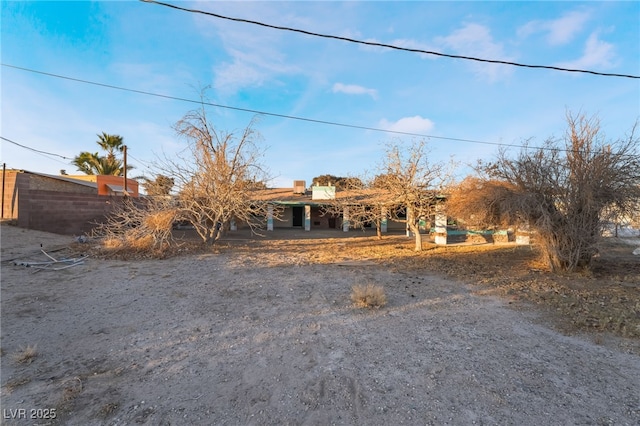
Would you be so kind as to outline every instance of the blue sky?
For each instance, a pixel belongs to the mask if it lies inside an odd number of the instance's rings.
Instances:
[[[607,138],[623,137],[640,116],[640,80],[473,62],[361,45],[235,22],[136,1],[2,2],[1,63],[78,79],[181,98],[198,99],[199,87],[210,86],[208,100],[219,105],[363,127],[428,135],[432,161],[448,161],[451,157],[461,164],[458,174],[466,173],[464,164],[494,157],[497,146],[450,140],[459,139],[509,144],[542,143],[546,138],[564,135],[566,111],[598,116]],[[640,2],[256,2],[175,2],[179,6],[313,32],[458,55],[640,76]],[[71,81],[1,66],[1,136],[26,146],[70,158],[82,151],[97,151],[97,133],[106,132],[123,136],[136,175],[153,173],[147,167],[161,155],[172,156],[186,147],[171,128],[194,104]],[[386,132],[326,125],[262,114],[256,126],[266,150],[263,161],[274,178],[270,186],[291,186],[293,179],[310,180],[319,174],[358,175],[374,171],[390,141],[409,143],[413,138]],[[1,161],[9,167],[54,174],[65,168],[69,174],[79,173],[64,158],[36,153],[2,140]],[[210,108],[210,118],[221,131],[240,132],[255,114],[224,108]]]

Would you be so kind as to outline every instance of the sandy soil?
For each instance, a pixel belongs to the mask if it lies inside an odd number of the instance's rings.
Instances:
[[[46,261],[40,247],[59,259],[74,239],[2,225],[1,310],[1,371],[3,424],[133,425],[324,425],[335,424],[358,425],[473,425],[640,425],[640,357],[613,345],[597,344],[588,339],[563,335],[550,328],[535,310],[512,309],[506,300],[475,294],[472,287],[425,272],[405,272],[385,263],[344,259],[331,265],[305,262],[313,253],[301,251],[298,256],[282,255],[278,262],[264,262],[256,251],[207,253],[160,260],[119,261],[90,258],[83,264],[59,271],[27,269],[10,261]],[[355,309],[349,297],[353,284],[379,283],[385,287],[389,305],[379,310]],[[29,361],[17,359],[28,345],[37,347],[37,355]]]

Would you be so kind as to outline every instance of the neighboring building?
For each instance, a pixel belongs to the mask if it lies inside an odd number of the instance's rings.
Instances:
[[[113,207],[113,199],[123,194],[124,178],[114,176],[84,176],[52,175],[20,170],[11,169],[3,171],[2,182],[2,219],[14,219],[20,227],[64,234],[73,234],[78,235],[90,231],[96,222],[104,221],[105,216]],[[138,182],[127,178],[127,193],[133,197],[138,197]]]
[[[75,180],[94,183],[97,186],[97,195],[123,195],[126,190],[127,195],[134,197],[139,197],[139,183],[135,180],[127,178],[125,190],[125,182],[123,177],[108,175],[64,175],[59,177],[69,178]]]

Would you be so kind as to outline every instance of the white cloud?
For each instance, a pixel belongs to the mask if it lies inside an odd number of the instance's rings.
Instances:
[[[494,41],[489,29],[483,25],[475,24],[466,24],[465,26],[455,31],[451,35],[444,37],[439,37],[435,40],[446,49],[451,50],[459,55],[468,56],[485,59],[500,60],[508,61],[513,60],[506,55],[501,44]],[[506,65],[475,62],[471,64],[478,74],[488,78],[493,81],[512,72],[512,68]]]
[[[558,66],[569,68],[594,68],[598,67],[605,68],[610,68],[614,66],[615,52],[615,48],[613,44],[603,41],[598,38],[598,33],[595,32],[590,35],[585,44],[583,55],[579,58],[575,60],[561,63]]]
[[[365,87],[357,85],[352,85],[340,83],[334,83],[332,90],[335,93],[342,93],[354,95],[368,95],[375,99],[377,98],[377,91],[374,89],[365,88]]]
[[[237,25],[224,21],[212,20],[199,16],[195,18],[196,27],[206,41],[203,51],[204,58],[212,62],[213,81],[212,85],[217,92],[223,95],[233,94],[242,89],[257,87],[273,82],[284,76],[296,75],[301,72],[298,67],[291,65],[290,55],[282,47],[286,38],[281,32],[273,31],[247,31],[246,27]],[[258,2],[251,4],[251,12],[267,20],[275,21],[277,11],[268,5]],[[224,2],[215,6],[222,8],[218,13],[225,13],[236,16],[239,12],[238,8],[240,3]],[[277,19],[294,19],[288,16],[278,15]],[[210,48],[205,46],[208,43],[212,44]]]
[[[425,134],[430,132],[434,127],[434,123],[428,119],[418,115],[411,117],[405,117],[393,122],[383,119],[379,122],[378,126],[383,129],[389,131],[419,134]]]
[[[585,24],[590,18],[590,13],[586,11],[572,11],[557,19],[544,21],[540,20],[531,21],[518,29],[518,35],[522,37],[526,37],[536,33],[547,33],[546,39],[552,45],[560,45],[565,44],[573,40],[578,33],[582,30]]]

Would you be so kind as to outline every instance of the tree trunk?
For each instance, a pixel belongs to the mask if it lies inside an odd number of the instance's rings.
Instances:
[[[410,221],[409,226],[410,231],[414,233],[415,239],[415,251],[417,252],[422,251],[422,236],[419,229],[418,225],[415,223],[411,222]]]

